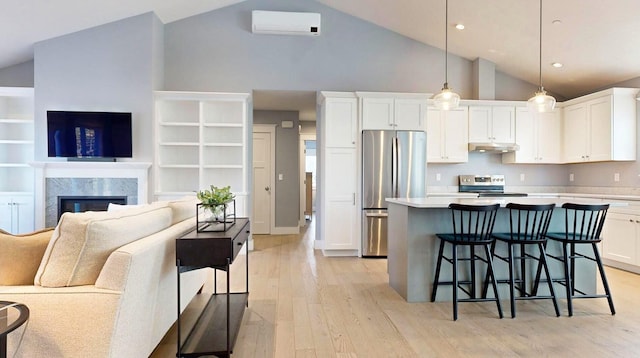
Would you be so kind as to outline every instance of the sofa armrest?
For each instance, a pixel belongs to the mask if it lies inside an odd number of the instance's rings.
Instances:
[[[116,320],[121,293],[117,291],[98,289],[93,286],[81,286],[58,288],[51,288],[36,286],[0,286],[0,297],[5,300],[23,303],[30,309],[29,321],[25,326],[25,333],[16,356],[21,357],[107,357],[111,346],[113,329]],[[22,334],[11,334],[7,336],[9,351],[14,352]]]

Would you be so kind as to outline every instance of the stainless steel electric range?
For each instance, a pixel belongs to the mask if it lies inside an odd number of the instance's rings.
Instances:
[[[470,193],[478,193],[478,197],[524,197],[528,194],[524,193],[505,192],[505,175],[459,175],[459,192]]]

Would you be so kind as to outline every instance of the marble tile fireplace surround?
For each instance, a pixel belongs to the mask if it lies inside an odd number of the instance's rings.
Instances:
[[[57,225],[58,215],[58,205],[59,197],[126,197],[127,204],[142,204],[148,202],[148,173],[151,163],[142,162],[37,162],[31,164],[35,169],[35,228],[51,227]]]

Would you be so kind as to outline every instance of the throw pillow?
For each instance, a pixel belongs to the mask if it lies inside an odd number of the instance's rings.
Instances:
[[[107,209],[107,211],[111,212],[114,211],[128,210],[129,209],[142,207],[145,204],[135,205],[125,205],[113,203],[109,203]]]
[[[53,228],[46,229],[27,234],[17,235],[13,235],[0,230],[0,285],[32,285],[37,271],[49,241],[53,233]]]
[[[165,229],[171,225],[171,209],[164,204],[151,204],[135,209],[112,212],[103,211],[99,212],[69,213],[63,214],[47,248],[35,278],[35,284],[47,287],[58,287],[94,284],[104,264],[111,253],[122,246]]]

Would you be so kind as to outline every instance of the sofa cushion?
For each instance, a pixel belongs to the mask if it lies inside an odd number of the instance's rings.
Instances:
[[[196,197],[192,196],[188,196],[180,199],[169,201],[167,202],[169,207],[172,209],[172,225],[190,218],[196,216],[196,206],[200,201]]]
[[[27,234],[17,235],[13,235],[0,230],[0,285],[12,286],[13,285],[32,285],[40,263],[53,232],[53,228],[50,228]]]
[[[156,203],[129,210],[110,212],[104,211],[100,212],[66,213],[62,215],[49,243],[34,280],[35,284],[47,287],[59,287],[94,284],[103,266],[111,252],[124,245],[167,228],[171,225],[171,209],[165,204]]]

